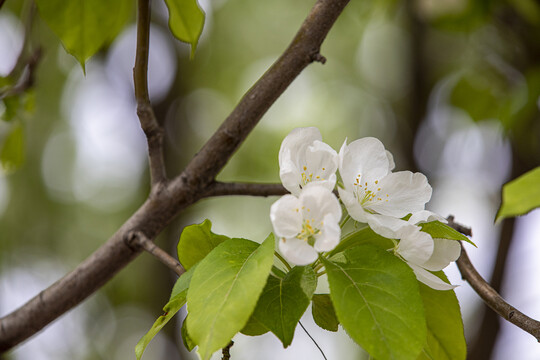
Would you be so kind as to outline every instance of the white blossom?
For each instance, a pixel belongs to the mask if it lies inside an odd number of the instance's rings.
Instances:
[[[427,211],[421,211],[410,217],[408,221],[397,219],[391,223],[391,228],[379,229],[381,232],[385,232],[386,236],[392,238],[399,239],[399,243],[395,247],[394,252],[397,256],[404,260],[414,272],[418,280],[436,290],[449,290],[456,287],[445,282],[429,271],[441,271],[452,262],[457,260],[460,256],[461,248],[459,242],[454,240],[436,238],[432,238],[429,234],[422,231],[418,224],[437,220],[438,221],[446,222],[446,220],[437,214]]]
[[[285,188],[294,195],[298,196],[302,188],[311,183],[318,183],[332,191],[336,182],[336,173],[338,165],[338,157],[336,151],[327,144],[322,141],[322,137],[318,129],[314,127],[307,127],[305,128],[296,128],[289,133],[282,142],[279,154],[280,178]]]
[[[319,252],[329,251],[335,248],[340,240],[341,230],[339,224],[342,212],[339,202],[333,193],[325,187],[317,183],[313,183],[303,188],[298,198],[292,195],[284,195],[271,206],[270,217],[275,234],[278,239],[280,251],[287,261],[295,265],[307,265],[317,260]]]
[[[373,223],[390,223],[411,213],[415,213],[424,210],[425,204],[430,199],[432,190],[425,176],[420,173],[413,173],[409,171],[391,172],[394,166],[393,158],[377,138],[368,137],[354,141],[348,145],[344,143],[339,154],[339,169],[344,188],[338,187],[339,194],[351,217],[358,221],[367,223],[377,232],[377,226],[372,226]]]

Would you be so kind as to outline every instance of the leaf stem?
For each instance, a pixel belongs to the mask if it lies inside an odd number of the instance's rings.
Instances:
[[[344,225],[347,223],[350,218],[351,218],[349,214],[347,214],[344,219],[340,222],[340,228],[343,229]]]
[[[274,251],[274,255],[284,264],[288,271],[291,271],[292,269],[292,268],[284,258],[276,251]]]

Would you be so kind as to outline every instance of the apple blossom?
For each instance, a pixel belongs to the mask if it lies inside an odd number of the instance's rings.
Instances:
[[[392,222],[397,218],[401,218],[411,213],[415,213],[424,210],[425,204],[430,199],[432,190],[424,174],[407,171],[391,172],[394,166],[392,157],[377,138],[368,137],[354,141],[348,145],[344,143],[339,154],[339,169],[344,188],[338,187],[339,194],[351,217],[358,221],[367,223],[371,225],[375,222],[383,223],[387,221]],[[372,229],[377,232],[376,226]]]
[[[299,196],[285,195],[278,200],[271,206],[270,217],[274,231],[279,243],[279,249],[286,260],[295,265],[307,265],[317,260],[319,252],[329,251],[335,248],[340,240],[341,230],[339,224],[342,212],[339,202],[334,194],[327,188],[317,183],[312,183],[302,189]]]
[[[318,129],[314,127],[308,127],[304,128],[297,128],[293,130],[286,136],[281,145],[279,155],[280,177],[284,187],[294,195],[298,196],[302,188],[308,184],[316,182],[330,190],[334,188],[336,181],[336,173],[338,165],[338,157],[336,151],[322,141],[322,137]]]

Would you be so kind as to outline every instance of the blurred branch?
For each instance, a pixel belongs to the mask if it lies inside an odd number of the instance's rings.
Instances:
[[[23,43],[18,57],[13,68],[6,77],[12,79],[14,85],[6,88],[2,91],[0,91],[0,100],[7,97],[20,95],[30,88],[34,85],[35,73],[37,66],[41,59],[42,53],[42,49],[38,47],[30,56],[27,55],[32,31],[32,27],[36,11],[35,3],[32,2],[26,11],[25,20],[25,30]]]
[[[166,174],[163,153],[163,144],[164,130],[157,121],[150,102],[148,90],[148,67],[149,45],[150,19],[150,0],[138,0],[137,31],[137,40],[135,64],[133,71],[135,95],[137,104],[137,113],[143,130],[147,138],[149,158],[149,163],[152,187],[152,191],[159,184],[163,184],[166,180]]]
[[[310,12],[290,45],[280,57],[246,94],[231,114],[211,138],[195,156],[178,178],[170,183],[164,183],[159,191],[154,191],[141,207],[129,218],[111,238],[71,272],[16,310],[0,319],[0,352],[8,350],[31,336],[60,316],[77,305],[102,286],[139,254],[140,250],[129,246],[125,240],[130,233],[138,232],[153,240],[172,220],[178,213],[204,196],[216,176],[267,110],[304,68],[312,62],[321,60],[319,49],[328,32],[350,0],[318,0]],[[150,111],[145,83],[146,61],[136,63],[135,77],[140,98]],[[144,50],[139,49],[138,56],[147,55],[148,49]],[[141,0],[143,9],[147,12],[147,0]],[[143,117],[141,121],[145,122],[149,119]]]
[[[0,0],[0,10],[4,4],[6,0]]]
[[[235,183],[213,182],[208,188],[207,192],[202,197],[209,197],[231,195],[239,195],[260,196],[264,197],[282,195],[289,193],[281,184],[267,184],[245,183]]]
[[[17,82],[13,87],[7,89],[3,92],[4,93],[0,92],[0,100],[7,97],[19,95],[23,93],[34,85],[35,76],[35,72],[38,64],[41,59],[42,53],[41,48],[37,48],[28,60],[24,59],[25,65],[24,69],[20,77]]]
[[[180,276],[186,271],[179,262],[149,239],[143,234],[139,232],[133,232],[127,236],[126,240],[129,246],[138,247],[143,249],[155,257],[161,262],[172,270],[178,275]]]
[[[540,343],[540,322],[529,317],[518,310],[509,304],[484,280],[471,263],[466,251],[462,244],[461,249],[461,255],[456,262],[463,279],[467,281],[475,291],[489,307],[503,318],[508,321],[534,336]],[[470,235],[470,229],[454,223],[453,217],[449,217],[448,220],[450,226],[459,231],[465,229],[464,235]]]

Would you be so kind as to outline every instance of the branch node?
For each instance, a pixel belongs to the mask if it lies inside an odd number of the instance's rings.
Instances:
[[[327,59],[322,55],[318,52],[313,55],[312,56],[311,60],[314,62],[319,62],[324,65],[326,63]]]
[[[141,232],[132,230],[127,233],[124,238],[124,241],[128,248],[130,248],[132,251],[137,252],[141,250],[140,238],[142,233]]]

